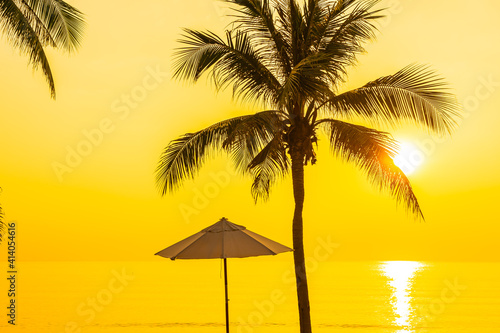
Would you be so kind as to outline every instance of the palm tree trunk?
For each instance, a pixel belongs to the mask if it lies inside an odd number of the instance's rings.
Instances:
[[[302,216],[305,193],[304,184],[304,154],[300,152],[291,153],[292,165],[292,176],[295,205],[293,220],[293,236],[294,258],[298,303],[299,310],[300,328],[300,333],[312,333],[310,314],[310,310],[304,252],[303,239],[303,220]]]

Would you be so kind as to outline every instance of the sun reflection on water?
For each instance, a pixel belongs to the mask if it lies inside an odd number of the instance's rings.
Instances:
[[[390,284],[394,289],[393,295],[395,300],[393,302],[394,311],[397,316],[394,321],[394,323],[403,329],[397,331],[396,333],[409,333],[414,332],[410,324],[411,305],[410,304],[411,297],[410,292],[413,283],[412,279],[417,271],[418,271],[425,266],[423,263],[411,261],[391,261],[382,263],[381,267],[383,274],[390,279]]]

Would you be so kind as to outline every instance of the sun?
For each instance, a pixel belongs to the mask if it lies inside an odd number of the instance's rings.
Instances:
[[[417,148],[414,144],[404,141],[399,144],[398,154],[393,158],[394,164],[400,168],[406,175],[412,174],[421,166],[425,159],[425,156],[421,150]]]

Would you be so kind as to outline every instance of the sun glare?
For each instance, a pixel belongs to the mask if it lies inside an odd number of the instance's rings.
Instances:
[[[424,161],[425,157],[422,151],[417,148],[416,146],[411,143],[405,142],[401,142],[400,145],[398,154],[393,158],[394,164],[400,168],[407,176],[415,172],[418,168]]]
[[[410,293],[413,284],[412,279],[417,271],[424,267],[423,263],[411,261],[390,261],[382,264],[382,271],[390,280],[390,286],[394,289],[393,294],[394,298],[393,305],[394,310],[397,316],[393,322],[402,329],[397,331],[397,333],[404,333],[413,332],[410,328],[410,318],[412,310],[410,303],[411,299]]]

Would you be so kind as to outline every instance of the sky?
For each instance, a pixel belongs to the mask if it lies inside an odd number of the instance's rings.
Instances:
[[[41,72],[32,70],[27,61],[2,38],[0,50],[0,143],[0,200],[7,222],[17,222],[18,260],[37,261],[159,260],[154,253],[216,222],[222,217],[291,247],[293,201],[290,178],[286,178],[274,188],[269,201],[255,205],[250,194],[250,179],[235,174],[225,156],[213,158],[194,181],[187,181],[178,192],[161,197],[155,185],[154,171],[162,150],[170,140],[227,118],[259,111],[258,107],[234,102],[229,91],[216,94],[210,81],[202,79],[195,85],[172,80],[172,56],[183,27],[212,30],[221,34],[229,21],[224,15],[230,12],[221,2],[209,0],[83,1],[69,2],[85,13],[87,25],[82,46],[77,53],[69,55],[51,49],[47,50],[57,89],[57,100],[52,100]],[[373,189],[362,173],[353,166],[333,158],[325,137],[320,138],[317,165],[306,169],[305,239],[306,255],[311,255],[317,243],[327,241],[336,244],[333,260],[499,261],[498,240],[500,233],[497,210],[500,186],[499,130],[500,76],[498,36],[500,3],[486,0],[474,1],[388,0],[381,2],[387,9],[376,41],[369,43],[341,90],[351,89],[415,62],[429,64],[447,79],[463,108],[463,120],[451,137],[440,138],[407,126],[390,130],[395,138],[414,147],[405,158],[406,167],[413,170],[409,176],[424,212],[426,222],[416,222],[388,195]]]

